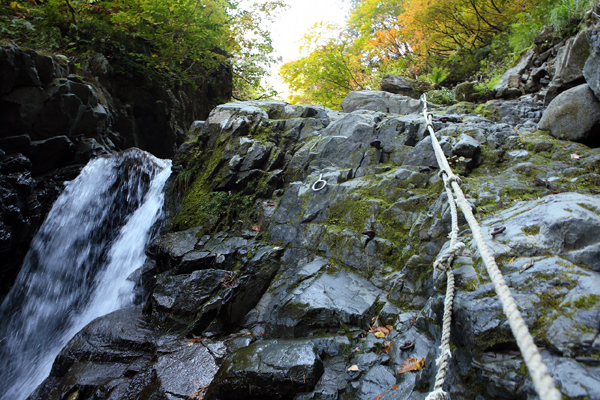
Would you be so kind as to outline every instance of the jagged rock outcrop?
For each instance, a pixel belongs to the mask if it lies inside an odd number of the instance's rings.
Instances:
[[[0,273],[0,297],[4,296],[14,280],[32,238],[63,186],[64,181],[73,179],[87,161],[102,154],[137,147],[164,158],[172,157],[176,149],[183,141],[187,127],[196,119],[205,118],[214,105],[229,98],[231,90],[231,78],[226,70],[216,72],[218,84],[205,83],[196,88],[190,84],[169,88],[155,82],[140,73],[117,71],[101,54],[89,58],[86,69],[80,69],[64,56],[51,56],[20,48],[11,42],[1,42],[0,49],[0,255],[4,260]]]
[[[572,37],[563,39],[553,37],[551,28],[544,30],[535,41],[535,47],[522,55],[516,65],[505,72],[500,81],[494,88],[497,98],[516,98],[524,94],[533,93],[547,106],[561,93],[587,82],[598,98],[598,47],[597,43],[598,31],[598,26],[591,26]],[[478,101],[476,99],[465,101]]]
[[[297,106],[272,101],[231,103],[217,107],[203,124],[196,124],[176,159],[180,169],[172,188],[172,231],[157,239],[148,251],[153,256],[139,274],[148,293],[142,306],[100,318],[78,335],[59,355],[51,376],[37,392],[63,396],[85,390],[106,393],[105,397],[142,392],[157,399],[189,396],[208,399],[249,398],[278,399],[424,399],[433,384],[439,348],[445,279],[433,272],[432,264],[448,243],[450,212],[422,117],[360,109],[342,114],[317,106]],[[434,109],[433,124],[451,166],[464,177],[462,186],[482,224],[483,232],[560,390],[567,398],[600,398],[599,335],[600,296],[597,233],[600,226],[600,151],[580,143],[557,139],[537,128],[544,106],[530,95],[512,101],[495,100],[469,112],[458,106]],[[465,221],[461,220],[460,238],[468,247],[454,265],[457,285],[450,365],[445,387],[453,399],[534,398],[535,392]],[[131,323],[133,312],[148,332],[124,353],[138,349],[139,353],[127,359],[111,352],[120,338],[119,327]],[[424,367],[415,372],[397,373],[409,357],[423,359]],[[94,358],[87,355],[90,331],[108,342],[94,347]],[[109,361],[120,365],[109,373],[100,367]],[[383,102],[390,94],[369,94]],[[177,380],[168,365],[178,366]],[[506,228],[499,234],[490,234],[497,226]]]

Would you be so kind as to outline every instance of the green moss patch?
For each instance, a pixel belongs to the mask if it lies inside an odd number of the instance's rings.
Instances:
[[[335,203],[330,206],[327,218],[327,224],[348,227],[357,232],[361,231],[364,226],[364,221],[372,214],[369,212],[370,204],[361,199],[357,200],[354,200],[350,198],[346,198],[345,200]]]
[[[524,233],[529,236],[534,236],[540,233],[540,229],[539,225],[532,225],[530,226],[526,226],[521,228]]]

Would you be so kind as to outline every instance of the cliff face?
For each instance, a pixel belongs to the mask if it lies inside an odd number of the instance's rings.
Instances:
[[[31,399],[75,398],[316,399],[424,399],[434,384],[441,332],[445,279],[431,266],[448,244],[451,212],[418,100],[383,92],[358,92],[349,94],[340,113],[315,105],[296,106],[274,101],[229,103],[216,107],[204,122],[195,122],[175,158],[177,174],[171,188],[171,231],[155,240],[148,250],[151,259],[137,273],[140,304],[95,320],[74,337],[57,358],[50,375]],[[565,398],[600,399],[600,152],[597,145],[599,113],[585,113],[590,120],[582,125],[578,112],[599,107],[595,92],[598,74],[586,73],[585,84],[579,76],[572,87],[563,87],[546,108],[540,92],[524,95],[528,73],[520,72],[507,97],[478,105],[467,102],[448,107],[431,106],[434,127],[449,163],[462,178],[462,186],[482,227],[482,231],[551,373]],[[450,365],[444,388],[453,399],[535,398],[535,391],[469,228],[461,218],[459,238],[467,248],[454,264],[457,287],[452,328]],[[598,71],[594,44],[586,60],[564,65]]]
[[[86,70],[79,69],[64,56],[51,56],[21,49],[12,43],[4,43],[0,48],[0,184],[2,190],[0,212],[0,255],[4,262],[0,272],[2,284],[0,294],[4,294],[14,279],[33,234],[37,229],[62,188],[62,182],[73,179],[90,158],[131,147],[138,147],[162,158],[171,158],[184,138],[187,128],[194,120],[206,118],[213,106],[231,97],[231,73],[225,69],[204,78],[196,88],[189,84],[169,87],[140,73],[126,72],[118,66],[111,66],[103,56],[97,55],[89,60]]]
[[[173,231],[157,239],[148,251],[153,255],[138,275],[148,294],[142,305],[100,318],[79,333],[60,354],[48,379],[31,398],[40,399],[72,393],[106,393],[106,398],[124,398],[150,392],[154,398],[263,399],[424,399],[434,380],[446,281],[431,266],[447,243],[450,226],[449,207],[419,105],[406,96],[373,93],[353,94],[355,111],[339,114],[320,106],[296,106],[273,101],[232,103],[216,107],[204,123],[196,123],[177,157],[180,170],[172,188],[172,199],[181,203],[181,212],[173,217]],[[570,398],[600,398],[598,320],[600,305],[599,231],[600,151],[582,144],[561,140],[535,128],[545,108],[528,95],[517,100],[488,102],[481,110],[488,116],[464,111],[465,105],[434,108],[434,126],[450,164],[463,176],[463,186],[482,225],[483,233],[562,393]],[[460,238],[468,248],[454,263],[457,287],[452,333],[452,356],[445,387],[453,399],[530,398],[536,395],[468,226],[461,220]],[[391,101],[407,115],[366,109]],[[423,368],[398,373],[410,358]],[[359,97],[368,97],[361,107]],[[114,367],[107,376],[107,364]]]

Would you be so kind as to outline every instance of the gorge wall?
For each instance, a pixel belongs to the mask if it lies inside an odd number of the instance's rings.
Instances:
[[[217,106],[205,120],[194,123],[174,160],[176,174],[169,189],[170,229],[148,247],[149,260],[136,273],[138,304],[94,320],[71,340],[56,359],[50,375],[30,399],[353,399],[425,399],[433,384],[439,352],[445,281],[431,266],[448,243],[451,216],[419,101],[402,95],[367,91],[350,93],[340,113],[318,105],[294,105],[273,101],[238,102]],[[549,370],[565,399],[600,399],[600,151],[595,144],[600,113],[579,111],[600,108],[595,92],[595,45],[593,29],[577,40],[540,44],[516,70],[507,71],[497,99],[480,104],[465,102],[445,107],[430,104],[434,128],[452,168],[462,176],[462,186],[481,224],[485,238],[502,271]],[[468,226],[461,220],[459,237],[468,247],[454,263],[457,287],[452,328],[452,356],[444,388],[454,400],[537,398],[532,384]],[[579,73],[573,81],[551,90],[559,65]],[[572,55],[585,38],[587,53],[582,59]],[[545,104],[543,90],[553,99]]]
[[[205,122],[195,124],[176,158],[179,171],[171,189],[172,231],[156,239],[148,250],[152,257],[138,273],[140,293],[147,293],[138,306],[113,313],[92,322],[61,351],[48,378],[30,398],[106,398],[199,399],[425,399],[433,383],[439,351],[445,280],[431,266],[448,242],[449,208],[418,100],[381,92],[362,92],[349,98],[368,98],[352,112],[336,112],[320,106],[296,106],[274,101],[229,103],[215,108]],[[450,163],[463,177],[463,186],[482,225],[483,232],[560,391],[569,399],[599,398],[600,235],[600,151],[580,143],[557,139],[537,128],[545,106],[528,95],[515,100],[495,100],[478,109],[469,104],[433,108],[435,129]],[[452,356],[445,387],[453,399],[535,399],[534,390],[479,253],[463,220],[459,239],[467,244],[467,251],[453,264],[458,286],[452,332]],[[390,104],[405,112],[386,112]]]
[[[232,89],[230,71],[225,68],[201,79],[196,84],[168,85],[140,72],[110,64],[100,53],[90,57],[82,70],[65,56],[44,54],[22,49],[10,42],[4,42],[0,47],[0,254],[4,261],[0,273],[0,298],[4,295],[12,283],[32,238],[62,188],[62,181],[74,179],[89,159],[100,155],[135,147],[145,150],[161,158],[171,158],[184,139],[186,130],[195,119],[204,119],[215,105],[230,98]]]

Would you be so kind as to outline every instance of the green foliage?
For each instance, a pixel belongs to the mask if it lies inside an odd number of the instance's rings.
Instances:
[[[575,34],[579,30],[580,24],[584,19],[585,14],[596,2],[596,0],[538,0],[538,6],[531,10],[517,14],[515,21],[510,27],[507,36],[495,38],[497,43],[503,40],[509,44],[509,48],[515,58],[529,48],[533,46],[533,41],[538,34],[543,30],[545,26],[552,26],[555,36],[560,38]]]
[[[365,68],[360,58],[360,54],[353,45],[352,37],[342,31],[338,31],[338,35],[325,36],[322,30],[326,31],[334,27],[318,24],[305,36],[305,45],[309,47],[310,54],[295,61],[284,64],[280,69],[280,73],[283,79],[290,87],[293,93],[289,100],[295,103],[318,103],[334,109],[340,109],[341,101],[350,91],[366,89],[365,74]]]
[[[494,79],[491,80],[486,82],[477,82],[474,86],[475,94],[482,100],[486,100],[493,96],[494,92],[493,93],[493,88],[498,82]]]
[[[234,90],[233,97],[238,100],[247,100],[273,97],[276,93],[273,88],[265,84],[264,79],[268,71],[278,59],[274,57],[270,32],[266,29],[265,24],[272,22],[277,13],[288,6],[281,0],[272,0],[254,3],[247,9],[237,9],[231,20],[231,42],[230,51],[234,54],[233,70]]]
[[[532,47],[536,36],[542,31],[543,27],[538,21],[532,21],[529,23],[524,23],[520,22],[512,24],[510,34],[508,37],[508,41],[511,49],[512,49],[514,54],[520,54]],[[519,20],[524,19],[527,15],[519,14]]]
[[[425,80],[435,86],[439,86],[450,74],[450,72],[446,68],[435,66],[429,74],[425,75]]]
[[[427,94],[427,100],[435,104],[444,105],[452,105],[458,103],[454,95],[453,91],[447,88],[440,88],[442,89],[429,91]]]
[[[119,28],[124,30],[134,38],[141,38],[150,44],[153,51],[147,62],[153,57],[157,60],[152,64],[179,62],[185,59],[205,63],[209,67],[213,67],[212,63],[219,62],[218,57],[214,57],[214,49],[225,49],[229,32],[226,24],[228,17],[227,12],[230,6],[225,0],[205,0],[201,2],[194,0],[130,0],[122,3],[120,10],[111,13],[109,20]]]
[[[271,18],[282,5],[281,1],[275,0],[251,6],[249,10],[243,9],[233,0],[122,0],[100,1],[76,0],[48,0],[39,4],[21,1],[0,4],[0,33],[26,47],[59,51],[66,53],[85,67],[88,58],[99,52],[125,70],[134,69],[170,84],[185,82],[195,84],[205,79],[216,69],[233,68],[238,91],[242,91],[265,94],[260,82],[266,74],[272,51],[269,32],[260,25],[264,18]],[[257,32],[252,38],[250,32]]]
[[[575,33],[579,27],[579,23],[583,20],[585,13],[597,2],[594,0],[560,0],[556,1],[552,1],[551,3],[553,7],[549,10],[547,24],[553,26],[556,33],[562,37]]]

